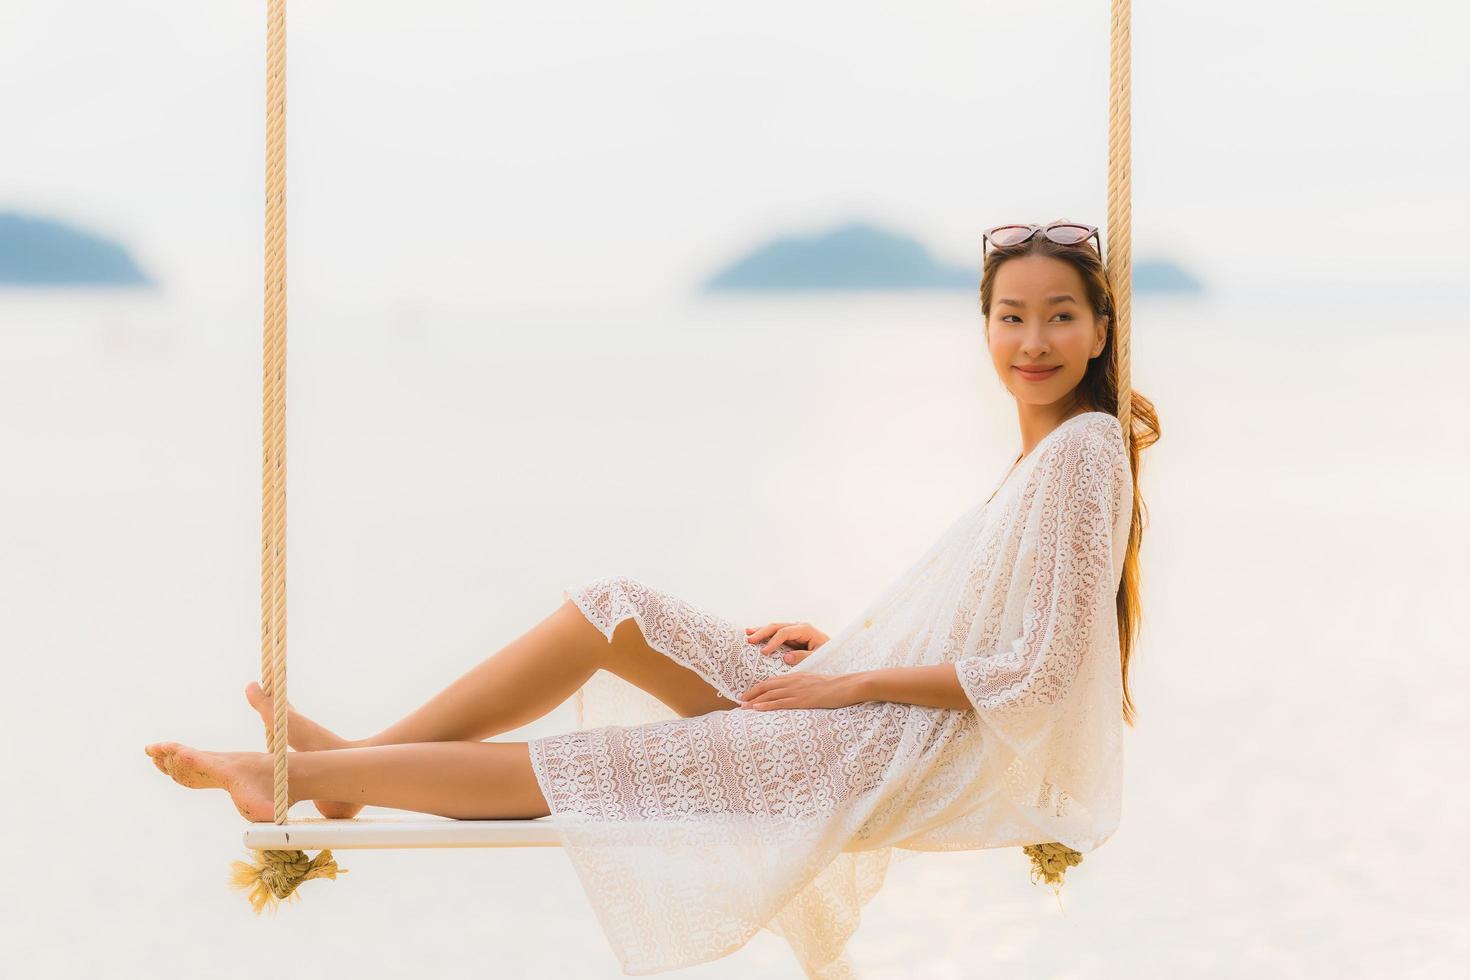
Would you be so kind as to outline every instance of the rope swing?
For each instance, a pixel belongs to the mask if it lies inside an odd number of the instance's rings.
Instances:
[[[1116,305],[1109,325],[1114,331],[1114,370],[1117,392],[1117,415],[1122,430],[1125,452],[1132,455],[1131,387],[1131,0],[1111,0],[1108,169],[1106,226],[1110,240],[1104,262]],[[1033,884],[1043,880],[1059,894],[1067,868],[1082,863],[1082,853],[1058,842],[1023,846],[1023,852],[1030,858]]]
[[[298,821],[288,827],[288,748],[286,534],[286,327],[287,323],[286,200],[286,0],[267,0],[263,362],[262,518],[261,533],[261,687],[273,704],[272,722],[266,731],[268,751],[273,755],[274,824],[255,823],[245,836],[253,862],[234,861],[229,883],[246,890],[256,913],[292,897],[303,882],[345,873],[325,848],[312,860],[292,842],[318,846],[329,840],[352,847],[439,846],[556,846],[551,829],[535,821],[464,821],[447,831],[438,824],[388,820]],[[1111,19],[1106,268],[1116,299],[1111,319],[1118,416],[1126,450],[1132,454],[1130,325],[1131,319],[1131,0],[1111,0]],[[1066,869],[1081,863],[1082,853],[1056,842],[1023,847],[1032,864],[1032,878],[1060,889]],[[357,825],[339,832],[337,823]]]
[[[286,0],[268,0],[267,23],[263,362],[263,394],[261,588],[261,687],[273,700],[272,726],[267,730],[267,744],[274,761],[274,824],[286,825],[289,806],[287,749],[288,745],[286,541],[286,328],[287,318],[286,195]],[[247,890],[255,913],[293,896],[297,887],[308,879],[347,873],[337,866],[329,849],[310,860],[302,850],[256,850],[254,862],[233,862],[230,884]]]

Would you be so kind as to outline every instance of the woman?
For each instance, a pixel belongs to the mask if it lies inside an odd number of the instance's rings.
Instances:
[[[862,614],[831,638],[804,622],[745,628],[641,582],[613,575],[568,591],[559,609],[408,716],[368,739],[346,740],[292,710],[289,723],[291,801],[311,799],[325,817],[352,817],[365,803],[467,819],[551,817],[626,973],[648,973],[701,963],[735,950],[763,926],[786,938],[810,976],[839,975],[860,908],[880,886],[891,854],[1059,841],[1084,852],[1107,840],[1117,825],[1121,784],[1121,724],[1133,721],[1126,674],[1137,620],[1137,453],[1158,436],[1151,404],[1133,393],[1132,413],[1143,429],[1126,450],[1118,418],[1110,316],[1114,299],[1089,226],[1055,223],[991,228],[979,294],[994,370],[1016,401],[1022,450],[991,495],[965,513]],[[158,767],[185,786],[225,788],[247,820],[272,820],[272,758],[263,752],[212,753],[165,741],[146,747]],[[577,700],[578,731],[523,742],[483,740],[530,723],[572,696]],[[587,719],[609,682],[637,696],[594,726]],[[271,700],[252,682],[246,696],[269,726]]]

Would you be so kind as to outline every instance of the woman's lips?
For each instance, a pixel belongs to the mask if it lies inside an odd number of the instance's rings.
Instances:
[[[1031,381],[1038,381],[1046,379],[1050,377],[1060,369],[1061,365],[1057,365],[1042,371],[1031,371],[1017,366],[1016,369],[1023,379]]]

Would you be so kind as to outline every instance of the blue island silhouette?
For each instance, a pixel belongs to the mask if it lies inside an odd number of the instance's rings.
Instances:
[[[935,259],[917,239],[859,221],[846,223],[824,233],[806,235],[784,234],[756,247],[707,278],[700,286],[703,292],[883,290],[978,290],[980,267],[948,264]],[[1136,292],[1201,293],[1203,284],[1177,265],[1165,259],[1133,263],[1133,287]]]
[[[0,286],[111,286],[142,287],[154,285],[123,245],[105,237],[59,221],[11,211],[0,213]]]

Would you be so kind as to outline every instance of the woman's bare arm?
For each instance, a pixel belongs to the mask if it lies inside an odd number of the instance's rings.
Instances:
[[[855,676],[856,690],[863,700],[890,701],[940,708],[969,709],[972,705],[960,683],[953,662],[933,665],[885,668],[859,672]]]

